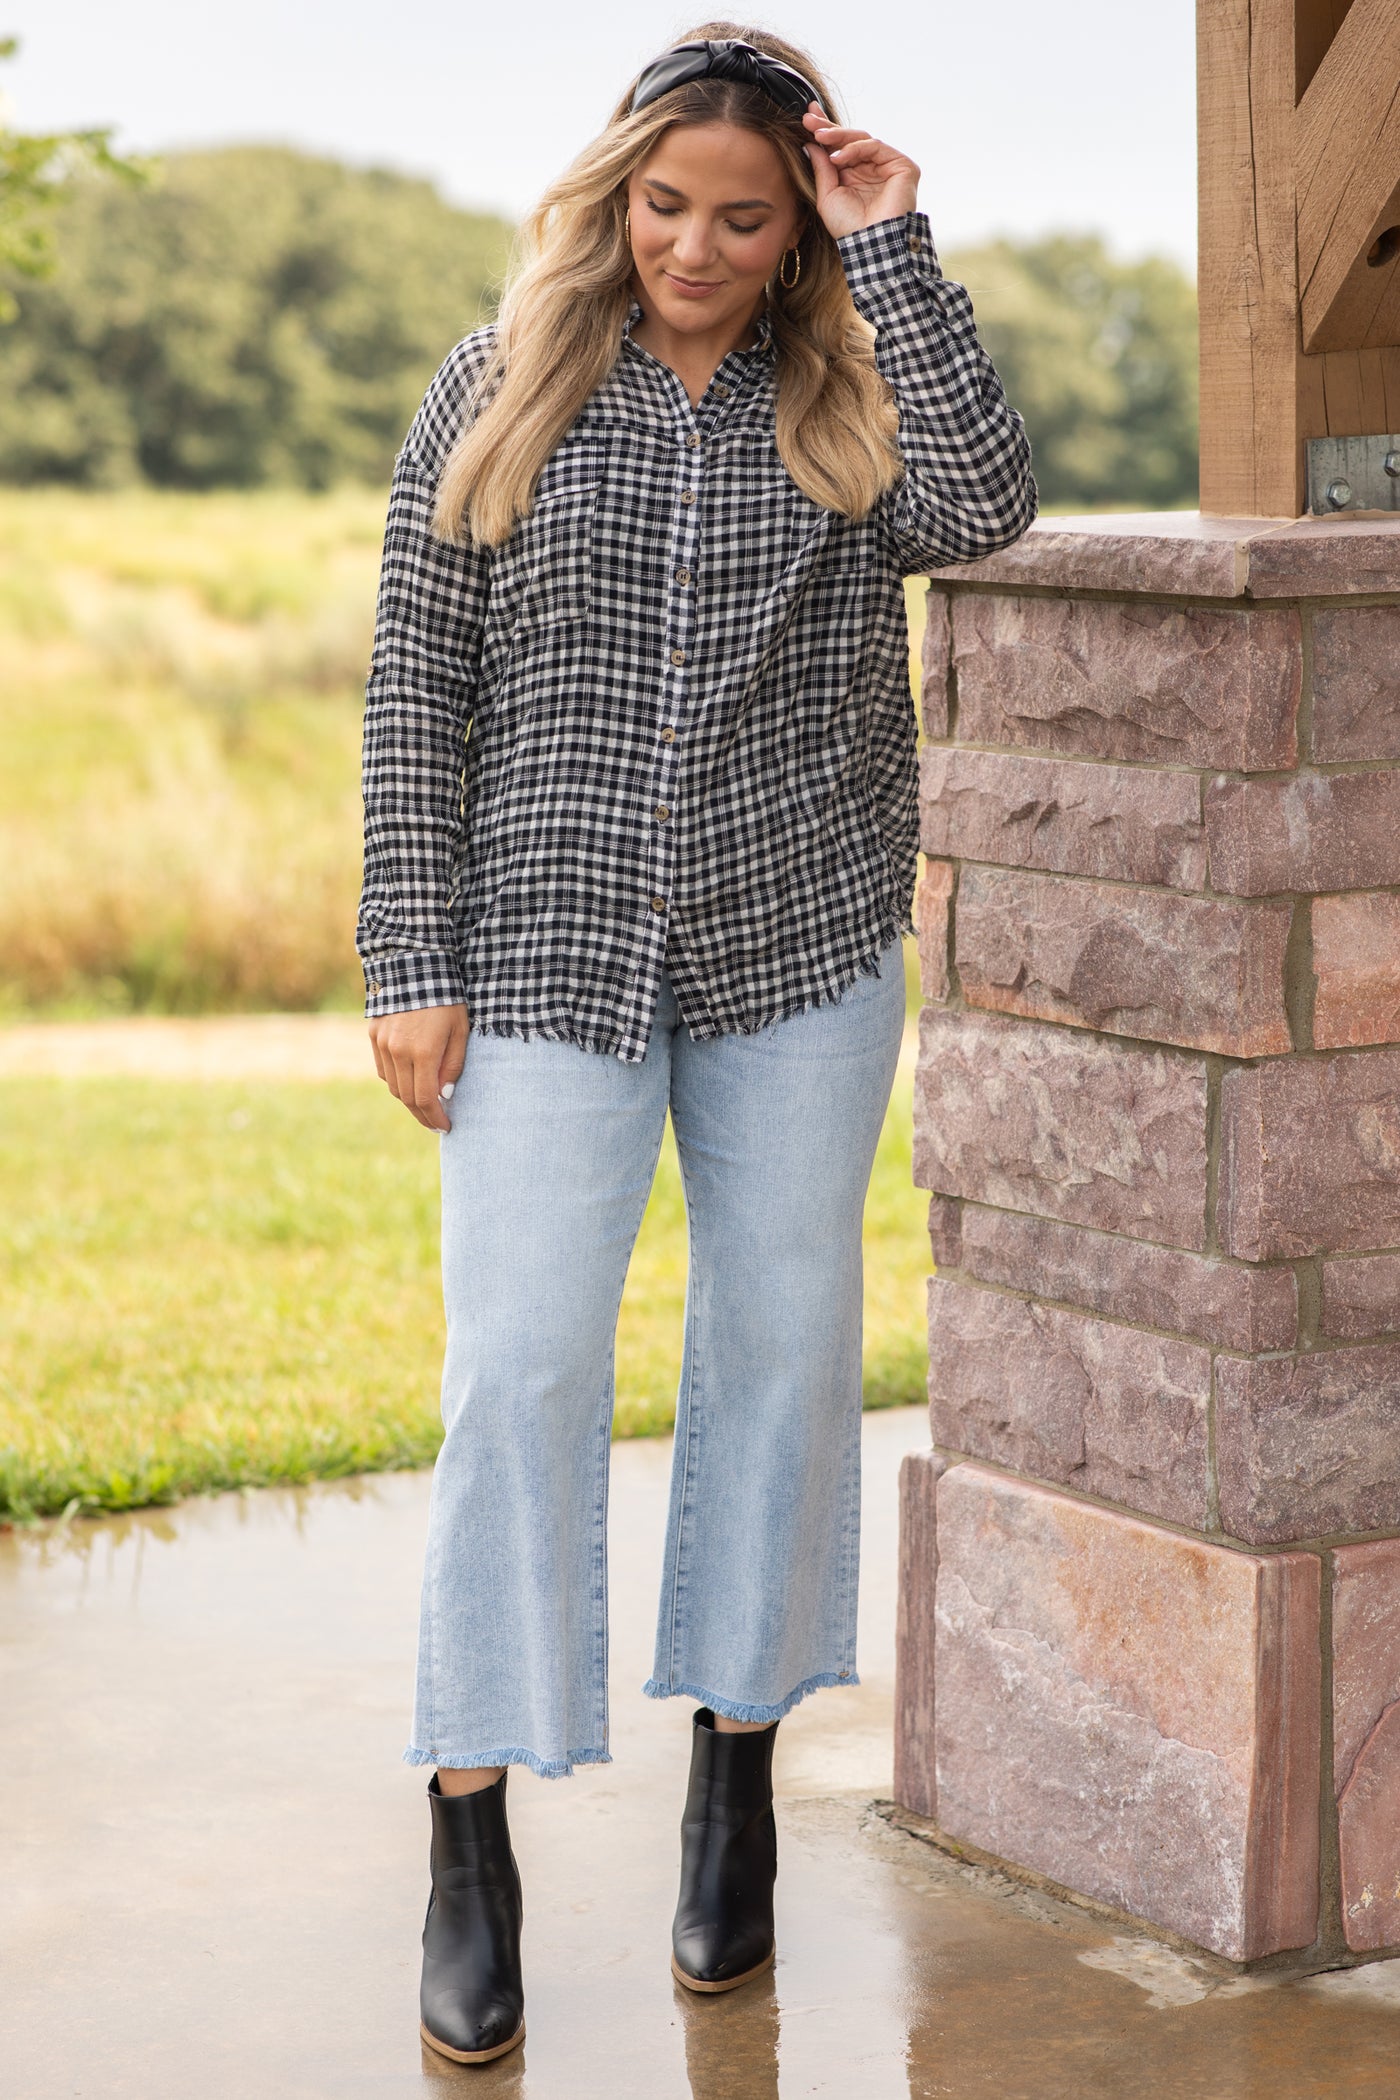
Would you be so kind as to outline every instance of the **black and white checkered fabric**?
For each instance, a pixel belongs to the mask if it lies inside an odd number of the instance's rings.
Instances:
[[[977,340],[966,292],[941,277],[925,218],[914,214],[858,231],[839,244],[856,306],[878,327],[877,361],[897,395],[905,477],[860,524],[820,508],[794,487],[775,449],[772,343],[727,356],[696,409],[676,376],[630,339],[544,470],[533,512],[497,550],[444,547],[429,532],[434,486],[490,341],[484,330],[457,347],[432,384],[397,463],[388,521],[365,729],[366,858],[358,938],[372,1015],[464,1000],[477,1030],[560,1040],[636,1063],[643,1058],[664,962],[693,1036],[751,1032],[838,995],[909,925],[917,845],[915,725],[909,690],[903,576],[1006,546],[1036,514],[1026,436]]]

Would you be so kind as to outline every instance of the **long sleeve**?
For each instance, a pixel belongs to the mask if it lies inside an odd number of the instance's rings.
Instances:
[[[429,393],[395,467],[384,546],[363,740],[364,870],[356,942],[366,975],[368,1016],[462,1001],[465,992],[451,913],[462,847],[466,745],[476,698],[477,668],[489,582],[489,558],[474,546],[452,547],[432,537],[431,522],[437,471],[454,434],[473,359],[471,339],[448,360]]]
[[[976,334],[971,305],[964,287],[942,277],[926,216],[914,213],[870,226],[839,240],[842,261],[855,305],[877,330],[876,361],[895,393],[905,476],[885,500],[885,520],[896,555],[905,574],[987,555],[1019,538],[1036,516],[1037,502],[1024,423],[1006,401],[999,379]]]

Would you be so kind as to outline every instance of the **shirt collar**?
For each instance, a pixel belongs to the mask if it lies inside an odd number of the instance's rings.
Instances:
[[[772,331],[769,311],[766,306],[757,319],[755,342],[746,349],[728,353],[743,357],[749,357],[770,351],[772,347]],[[622,332],[624,342],[630,342],[634,329],[643,318],[643,311],[638,300],[632,298]]]

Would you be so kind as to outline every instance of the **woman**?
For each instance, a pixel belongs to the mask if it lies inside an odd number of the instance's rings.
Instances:
[[[435,1766],[422,2002],[424,2040],[462,2063],[501,2055],[523,2037],[519,1889],[504,1809],[509,1765],[553,1777],[607,1758],[605,1520],[615,1322],[669,1107],[684,1175],[692,1257],[653,1696],[697,1699],[672,1967],[688,1989],[727,1991],[773,1962],[772,1746],[778,1719],[815,1688],[855,1683],[862,1207],[900,1043],[918,825],[902,577],[1004,547],[1035,515],[1026,438],[977,342],[965,293],[941,278],[908,158],[834,119],[833,95],[804,55],[771,35],[714,22],[649,66],[538,209],[499,323],[460,344],[431,386],[395,470],[365,727],[366,873],[359,934],[379,1076],[442,1144],[446,1434],[433,1483],[411,1762]]]

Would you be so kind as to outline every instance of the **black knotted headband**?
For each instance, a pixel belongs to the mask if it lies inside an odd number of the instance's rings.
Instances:
[[[821,97],[810,81],[794,68],[737,39],[684,42],[667,51],[641,72],[628,111],[634,114],[677,87],[704,78],[716,78],[759,89],[789,114],[801,118],[814,100],[821,106]]]

